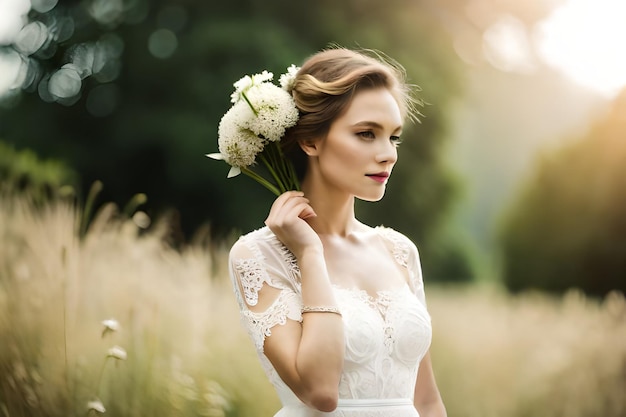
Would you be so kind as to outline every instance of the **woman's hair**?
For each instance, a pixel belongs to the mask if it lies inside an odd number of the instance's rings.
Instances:
[[[312,141],[326,136],[332,123],[346,111],[356,93],[363,90],[375,88],[386,88],[396,100],[403,118],[417,119],[418,112],[415,105],[420,102],[412,96],[412,86],[406,83],[405,72],[400,65],[371,51],[359,52],[342,48],[336,48],[321,51],[307,59],[297,74],[292,87],[291,92],[300,114],[297,124],[288,130],[281,141],[284,153],[294,164],[298,178],[302,179],[306,171],[308,161],[307,156],[299,146],[300,141]]]

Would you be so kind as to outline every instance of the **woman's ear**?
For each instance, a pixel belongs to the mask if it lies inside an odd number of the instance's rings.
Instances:
[[[317,156],[318,152],[318,141],[312,140],[308,139],[310,140],[300,140],[298,143],[303,152],[309,156]]]

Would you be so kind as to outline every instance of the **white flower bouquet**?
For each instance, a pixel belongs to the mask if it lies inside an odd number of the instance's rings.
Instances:
[[[299,183],[292,163],[283,156],[280,141],[286,130],[298,122],[299,112],[291,95],[288,91],[292,84],[298,69],[293,64],[279,79],[281,87],[272,83],[273,74],[267,71],[242,78],[234,84],[235,90],[231,97],[232,107],[223,115],[218,128],[218,144],[219,152],[205,155],[214,159],[226,161],[231,167],[227,177],[231,178],[242,173],[257,181],[278,196],[286,191],[299,189]]]

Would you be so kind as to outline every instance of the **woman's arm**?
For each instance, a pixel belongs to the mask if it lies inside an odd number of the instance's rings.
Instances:
[[[340,315],[331,313],[304,313],[302,323],[288,320],[285,325],[272,327],[272,335],[265,339],[264,352],[282,379],[303,402],[321,411],[331,411],[336,408],[338,399],[338,387],[343,364],[344,346],[343,324]],[[336,307],[337,305],[328,275],[321,240],[304,219],[308,216],[315,215],[302,193],[288,192],[279,197],[274,204],[266,221],[267,225],[296,257],[301,275],[302,305],[314,307]],[[259,293],[260,300],[267,295],[273,299],[272,294],[262,294],[266,290],[273,290],[266,288]]]
[[[430,357],[430,352],[427,352],[420,364],[415,389],[414,404],[421,417],[446,417],[447,413],[435,380]]]

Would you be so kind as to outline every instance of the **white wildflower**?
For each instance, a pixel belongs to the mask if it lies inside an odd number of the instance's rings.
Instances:
[[[127,352],[122,347],[118,346],[114,346],[108,350],[108,352],[107,356],[110,357],[120,360],[126,360],[127,358]]]
[[[250,89],[247,96],[250,102],[254,107],[257,113],[256,117],[246,118],[242,118],[241,125],[250,130],[255,134],[261,136],[269,141],[279,141],[285,133],[286,129],[296,124],[299,114],[291,95],[276,85],[269,83],[264,83]]]
[[[246,102],[241,101],[235,104],[221,119],[218,129],[218,145],[221,157],[229,164],[236,167],[246,167],[253,164],[258,153],[262,151],[265,145],[265,141],[245,127],[250,124],[249,120],[256,117]]]
[[[101,322],[103,326],[102,336],[103,338],[106,334],[115,332],[119,330],[120,326],[118,321],[114,319],[108,319]]]
[[[294,84],[297,73],[301,68],[292,64],[287,68],[287,72],[283,74],[279,77],[279,83],[284,90],[289,91],[292,89]]]
[[[151,218],[148,215],[148,214],[143,211],[138,211],[132,216],[132,220],[137,227],[141,229],[146,229],[150,226],[151,222]]]
[[[233,84],[235,91],[231,95],[231,103],[237,103],[241,99],[243,94],[246,94],[248,90],[252,87],[271,80],[273,79],[273,73],[264,70],[261,74],[255,74],[251,76],[247,75],[242,78]]]
[[[92,411],[91,410],[95,411],[99,413],[105,413],[106,409],[105,408],[100,400],[93,400],[95,401],[90,401],[87,403],[87,407],[88,411]]]

